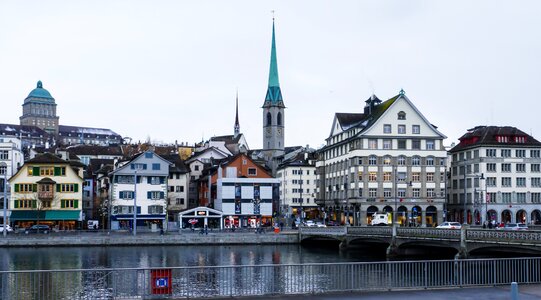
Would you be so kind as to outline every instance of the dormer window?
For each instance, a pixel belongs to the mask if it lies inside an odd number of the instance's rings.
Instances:
[[[498,143],[508,143],[509,141],[509,137],[507,136],[497,136],[496,139]]]
[[[406,113],[404,111],[400,111],[398,114],[398,120],[406,120]]]
[[[526,137],[524,136],[516,136],[514,137],[515,143],[525,143],[526,141]]]

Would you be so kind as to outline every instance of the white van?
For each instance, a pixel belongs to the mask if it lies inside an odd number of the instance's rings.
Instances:
[[[384,226],[388,225],[392,223],[392,218],[390,213],[374,213],[372,216],[371,225],[374,226]]]
[[[97,220],[88,220],[87,223],[87,228],[90,229],[98,229],[99,227],[99,221]]]

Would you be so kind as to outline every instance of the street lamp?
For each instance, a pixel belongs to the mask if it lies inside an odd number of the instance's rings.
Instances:
[[[133,194],[134,201],[133,208],[134,206],[133,217],[133,235],[136,236],[137,232],[136,225],[137,227],[137,203],[136,199],[137,193],[137,175],[138,167],[139,166],[135,165],[134,170],[134,196]]]
[[[463,225],[467,225],[468,224],[467,219],[467,209],[466,205],[467,201],[467,177],[478,178],[482,180],[484,180],[484,176],[482,172],[481,175],[477,174],[467,174],[466,171],[466,167],[464,164],[464,184],[463,193],[464,197],[463,212]]]
[[[7,164],[4,162],[0,162],[0,169],[3,169],[4,173],[4,177],[3,196],[3,236],[6,237],[7,235],[7,221],[6,223],[7,214],[6,209],[7,211]]]

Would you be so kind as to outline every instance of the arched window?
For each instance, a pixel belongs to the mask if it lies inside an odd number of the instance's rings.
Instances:
[[[420,164],[420,157],[418,156],[413,156],[412,159],[412,165],[415,166],[419,166]]]
[[[377,157],[375,155],[371,155],[369,158],[369,165],[377,165]]]
[[[270,112],[268,112],[266,117],[267,121],[267,126],[271,126],[272,124],[272,117]]]
[[[404,111],[400,111],[398,114],[398,120],[406,120],[406,113]]]
[[[385,156],[383,160],[384,165],[391,165],[392,162],[391,157],[392,156]]]
[[[406,165],[406,157],[404,156],[399,156],[398,159],[397,164],[400,165]]]
[[[278,113],[277,116],[277,125],[280,125],[278,126],[282,125],[282,115],[279,111]]]

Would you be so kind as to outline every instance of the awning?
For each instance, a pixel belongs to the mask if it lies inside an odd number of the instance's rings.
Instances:
[[[69,220],[77,221],[79,220],[80,210],[68,211],[53,210],[47,211],[25,210],[13,210],[11,213],[10,221],[30,221],[38,220],[49,221],[71,221]]]

